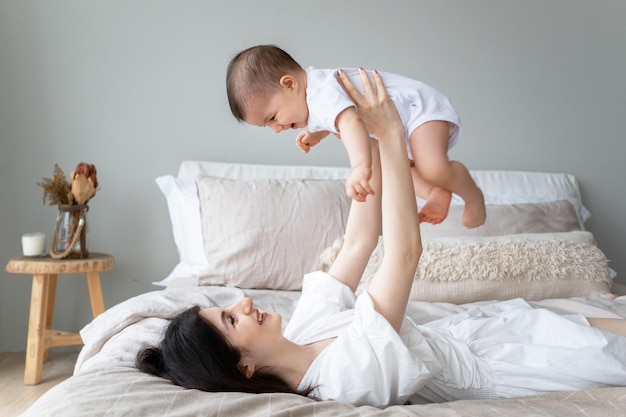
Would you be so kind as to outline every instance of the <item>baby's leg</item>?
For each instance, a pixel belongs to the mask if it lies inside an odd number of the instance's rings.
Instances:
[[[427,202],[419,213],[426,218],[440,218],[442,212],[444,216],[441,221],[447,216],[447,206],[444,214],[441,210],[442,198],[443,191],[451,192],[459,195],[466,202],[462,220],[463,225],[468,228],[474,228],[484,224],[486,217],[486,211],[482,192],[476,185],[466,167],[458,161],[450,161],[448,157],[449,125],[444,121],[431,121],[420,126],[410,135],[410,143],[415,162],[416,168],[423,180],[435,187],[427,198]],[[449,205],[450,197],[445,204]],[[431,206],[431,197],[434,202]]]
[[[427,201],[419,211],[419,218],[420,222],[425,222],[433,224],[440,224],[447,216],[452,195],[449,190],[434,186],[423,178],[412,162],[411,172],[414,186],[415,195]]]

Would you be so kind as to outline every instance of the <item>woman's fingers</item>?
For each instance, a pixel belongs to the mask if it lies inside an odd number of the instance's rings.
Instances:
[[[361,82],[363,87],[364,95],[366,98],[375,96],[375,91],[372,85],[370,80],[369,75],[362,67],[358,69],[361,80]]]
[[[381,77],[377,70],[373,70],[372,74],[373,74],[374,81],[376,85],[376,91],[377,95],[381,101],[383,101],[387,99],[387,91],[385,87]],[[368,76],[368,80],[369,82],[369,78]]]
[[[342,87],[346,92],[351,99],[357,106],[357,107],[361,105],[361,100],[363,96],[360,93],[354,85],[344,70],[341,69],[337,71],[337,77],[338,81]]]
[[[370,133],[377,136],[393,125],[401,123],[400,119],[394,104],[389,97],[381,76],[378,72],[374,70],[371,76],[363,69],[359,67],[359,74],[363,88],[363,94],[355,87],[345,71],[341,70],[337,70],[337,79],[356,106],[358,112],[361,119]]]
[[[356,88],[344,70],[340,69],[337,72],[337,77],[338,81],[355,104],[359,107],[366,106],[368,102],[382,101],[386,99],[387,93],[380,75],[377,71],[373,71],[374,85],[366,69],[360,68],[358,70],[363,90],[363,94]]]

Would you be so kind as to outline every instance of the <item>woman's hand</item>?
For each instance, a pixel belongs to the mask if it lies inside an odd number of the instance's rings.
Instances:
[[[388,95],[380,75],[375,69],[372,73],[375,85],[372,84],[368,74],[364,69],[359,68],[359,73],[364,93],[361,95],[344,70],[337,70],[337,79],[348,95],[355,104],[359,115],[370,133],[378,137],[383,136],[391,129],[403,129],[399,115],[394,104]]]
[[[404,130],[397,110],[389,97],[379,74],[373,71],[374,87],[367,73],[360,68],[359,72],[363,88],[363,94],[356,90],[352,82],[343,71],[338,72],[338,80],[355,103],[357,111],[370,133],[377,135],[382,175],[382,222],[384,253],[382,261],[367,290],[376,310],[398,331],[402,324],[417,265],[422,251],[416,203],[405,141]]]

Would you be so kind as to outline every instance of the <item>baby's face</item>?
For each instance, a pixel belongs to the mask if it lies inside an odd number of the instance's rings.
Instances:
[[[267,98],[258,100],[252,105],[245,118],[245,122],[252,125],[263,127],[268,126],[277,133],[289,129],[299,129],[307,127],[308,115],[308,108],[306,102],[306,98],[302,89],[296,91],[286,88],[282,88],[276,92],[272,94]]]

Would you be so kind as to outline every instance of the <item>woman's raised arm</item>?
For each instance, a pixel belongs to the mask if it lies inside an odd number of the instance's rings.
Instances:
[[[416,202],[404,139],[404,131],[396,108],[388,96],[380,75],[376,71],[372,72],[375,85],[372,84],[367,72],[361,69],[360,74],[363,87],[363,95],[356,89],[344,71],[339,71],[338,79],[355,104],[361,118],[370,132],[378,137],[382,177],[382,191],[378,195],[382,194],[382,223],[384,254],[381,264],[368,288],[368,292],[374,303],[376,310],[384,316],[396,330],[400,329],[404,317],[410,291],[422,248]]]
[[[370,257],[378,242],[381,218],[381,187],[380,164],[377,141],[370,139],[370,143],[372,155],[372,175],[370,179],[370,184],[375,193],[368,195],[365,201],[361,202],[353,200],[351,206],[341,249],[328,271],[331,276],[347,285],[355,291],[361,279]]]

